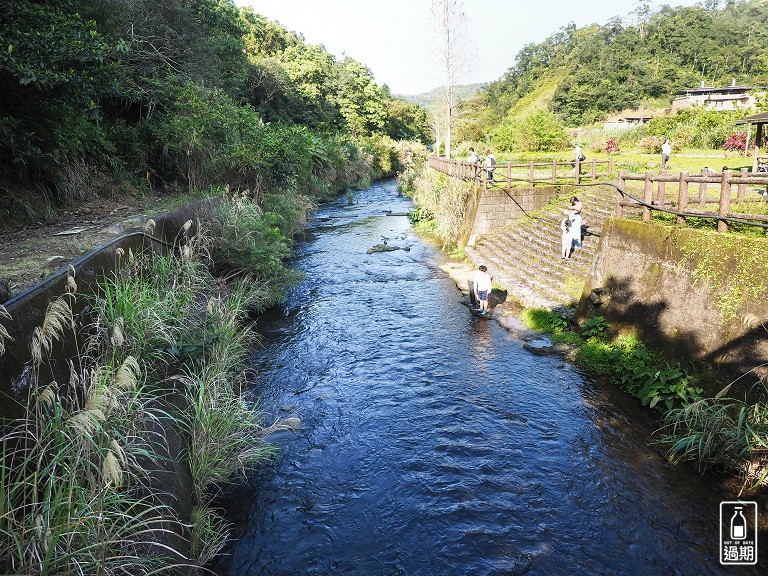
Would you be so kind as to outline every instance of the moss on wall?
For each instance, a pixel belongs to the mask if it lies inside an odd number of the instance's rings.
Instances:
[[[604,228],[597,259],[582,296],[578,317],[581,321],[594,313],[604,315],[619,330],[637,332],[647,341],[668,349],[678,357],[704,361],[730,372],[739,374],[755,369],[759,374],[768,360],[768,240],[694,229],[680,228],[623,219],[609,219]],[[598,299],[592,294],[595,289],[611,296]]]

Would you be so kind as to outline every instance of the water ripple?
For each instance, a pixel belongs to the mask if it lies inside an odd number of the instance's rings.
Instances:
[[[276,460],[251,476],[249,485],[233,492],[226,503],[236,536],[216,570],[220,575],[407,575],[480,574],[593,575],[726,574],[718,562],[718,504],[725,494],[686,467],[673,467],[647,443],[654,426],[647,412],[621,394],[589,381],[559,359],[532,356],[495,323],[473,318],[457,301],[456,287],[435,268],[440,255],[414,237],[407,218],[382,215],[386,211],[407,212],[408,200],[396,196],[394,183],[383,183],[359,193],[353,206],[341,201],[325,206],[311,225],[310,239],[297,248],[296,265],[307,274],[304,283],[292,289],[285,306],[260,321],[264,346],[253,354],[254,386],[265,409],[281,415],[281,408],[302,418],[302,431],[273,438],[283,450]],[[365,254],[383,235],[411,247],[409,252]],[[747,568],[738,573],[760,574]]]

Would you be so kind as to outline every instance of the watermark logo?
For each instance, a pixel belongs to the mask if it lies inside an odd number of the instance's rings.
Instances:
[[[753,565],[757,563],[757,503],[752,501],[725,501],[720,503],[720,564],[725,565]]]

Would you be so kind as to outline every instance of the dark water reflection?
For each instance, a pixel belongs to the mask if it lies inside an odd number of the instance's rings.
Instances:
[[[220,575],[378,574],[533,574],[546,575],[611,574],[761,574],[760,565],[737,570],[718,565],[719,500],[732,498],[689,469],[672,467],[647,444],[654,425],[646,412],[624,396],[589,381],[560,359],[533,356],[495,322],[478,319],[457,303],[457,288],[436,266],[441,256],[415,236],[406,217],[384,215],[384,211],[405,212],[409,201],[398,197],[391,181],[358,193],[353,207],[341,201],[322,210],[311,227],[311,239],[300,246],[297,261],[307,280],[293,291],[282,312],[261,322],[266,345],[252,357],[265,409],[277,415],[299,415],[302,432],[272,438],[283,450],[279,458],[228,499],[229,517],[237,526],[235,540],[216,569]],[[411,251],[365,254],[382,237]]]

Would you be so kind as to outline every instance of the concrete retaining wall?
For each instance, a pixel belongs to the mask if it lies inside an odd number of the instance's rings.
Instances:
[[[212,204],[219,199],[195,201],[185,206],[156,217],[152,237],[139,232],[124,235],[107,244],[98,247],[60,270],[37,285],[19,294],[4,304],[12,319],[1,321],[13,339],[5,342],[6,352],[0,356],[0,417],[9,418],[20,417],[23,413],[27,389],[30,384],[31,346],[34,329],[41,325],[51,299],[64,295],[70,270],[74,270],[79,296],[72,310],[82,325],[88,322],[82,315],[87,302],[82,296],[93,294],[98,290],[103,278],[114,270],[118,248],[125,254],[147,250],[159,251],[175,244],[182,227],[187,220],[197,221],[208,219]],[[54,381],[66,381],[69,377],[68,361],[76,352],[69,333],[65,333],[64,340],[54,345],[49,361],[44,364],[40,378],[43,383]],[[194,226],[189,233],[195,234]]]
[[[567,193],[562,186],[541,186],[540,187],[514,188],[507,193],[503,188],[489,188],[484,192],[480,189],[476,190],[475,205],[470,205],[467,215],[467,228],[468,232],[465,243],[473,244],[481,236],[493,234],[530,212],[541,208],[557,197],[560,193]]]
[[[725,372],[737,376],[753,369],[757,374],[768,373],[768,302],[768,239],[755,239],[692,229],[679,229],[624,219],[608,219],[604,227],[597,256],[584,290],[577,317],[580,322],[593,315],[603,315],[610,324],[622,331],[635,330],[641,338],[655,347],[668,350],[679,357],[704,361]]]

